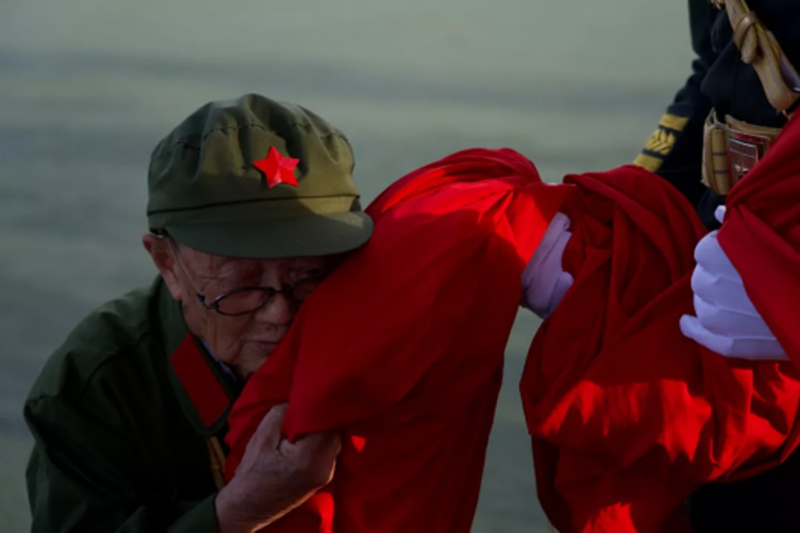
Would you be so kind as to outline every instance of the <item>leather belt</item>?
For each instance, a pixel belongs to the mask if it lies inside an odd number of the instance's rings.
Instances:
[[[742,179],[769,150],[781,129],[752,125],[726,115],[724,123],[718,119],[716,113],[712,110],[705,123],[704,131],[703,162],[703,182],[719,195],[726,195],[736,183]]]

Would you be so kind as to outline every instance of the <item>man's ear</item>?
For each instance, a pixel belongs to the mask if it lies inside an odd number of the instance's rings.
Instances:
[[[178,266],[173,255],[166,237],[157,236],[150,233],[145,233],[142,237],[142,242],[144,247],[152,258],[154,264],[164,280],[173,298],[182,302],[184,294],[184,289],[177,272]]]

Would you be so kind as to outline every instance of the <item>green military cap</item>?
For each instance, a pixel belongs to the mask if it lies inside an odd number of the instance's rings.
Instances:
[[[351,147],[343,134],[316,114],[299,106],[274,101],[259,95],[249,94],[235,100],[208,103],[189,116],[157,145],[151,156],[148,179],[149,198],[147,213],[150,231],[166,231],[178,241],[196,250],[229,257],[272,258],[326,255],[348,251],[363,245],[370,237],[373,226],[371,219],[361,210],[358,191],[352,179],[354,161]]]

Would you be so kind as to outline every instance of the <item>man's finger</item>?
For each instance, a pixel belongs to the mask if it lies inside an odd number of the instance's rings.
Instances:
[[[691,339],[710,350],[721,355],[730,356],[733,343],[730,338],[713,333],[702,327],[696,317],[689,315],[683,315],[680,319],[680,328],[683,335]]]
[[[296,475],[305,479],[307,483],[316,487],[320,487],[330,482],[335,469],[336,459],[341,449],[341,439],[338,434],[330,432],[308,434],[299,438],[294,442],[290,442],[286,439],[280,440],[280,455],[290,461],[297,473]]]
[[[274,407],[264,416],[252,438],[251,443],[257,439],[260,447],[265,447],[269,449],[277,449],[281,435],[281,428],[288,404],[282,404]]]
[[[319,454],[324,454],[334,457],[341,451],[341,439],[338,434],[331,432],[320,432],[303,435],[294,441],[291,445],[297,449],[300,453]]]
[[[691,279],[691,287],[694,293],[699,294],[708,300],[715,301],[726,298],[727,294],[732,292],[739,293],[745,293],[740,279],[735,278],[736,274],[730,277],[726,277],[725,273],[715,272],[710,271],[702,265],[698,264],[694,270]]]
[[[699,265],[711,272],[722,277],[734,280],[740,279],[740,275],[722,249],[717,240],[718,231],[713,231],[701,239],[696,246],[694,254],[695,259]]]
[[[789,359],[782,347],[774,338],[752,337],[733,337],[717,334],[707,330],[700,323],[695,316],[685,315],[680,318],[680,328],[683,334],[711,351],[726,357],[750,360],[788,361]]]
[[[712,303],[695,294],[693,303],[698,320],[702,327],[714,333],[724,335],[728,334],[737,337],[757,337],[768,338],[773,336],[767,325],[760,317],[754,309],[727,307],[716,302]]]
[[[321,432],[304,435],[293,442],[283,439],[279,444],[281,456],[290,457],[296,462],[298,467],[305,468],[303,465],[318,465],[310,467],[313,469],[320,468],[325,469],[327,465],[333,463],[341,450],[341,439],[338,434],[330,432]]]

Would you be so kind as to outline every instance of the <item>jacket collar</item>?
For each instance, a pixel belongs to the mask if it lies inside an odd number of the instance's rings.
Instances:
[[[230,407],[238,395],[237,387],[224,372],[219,364],[210,354],[200,339],[190,332],[186,324],[180,302],[174,300],[162,279],[161,284],[158,309],[162,330],[164,353],[168,354],[168,372],[173,389],[184,413],[197,433],[207,437],[218,434],[225,428]]]

